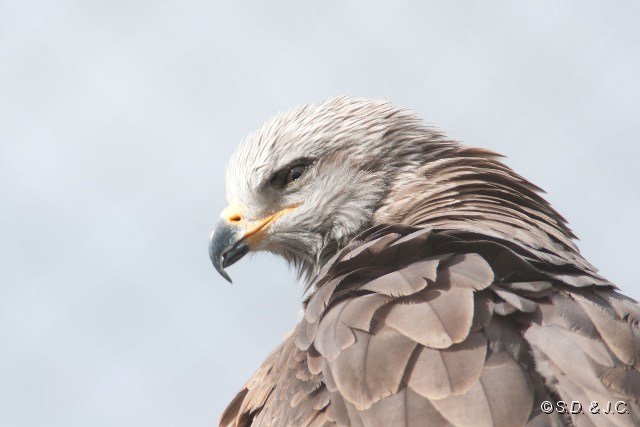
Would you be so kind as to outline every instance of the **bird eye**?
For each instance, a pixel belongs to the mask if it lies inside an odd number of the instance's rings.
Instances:
[[[299,179],[304,173],[306,169],[306,165],[296,165],[289,170],[286,177],[286,184],[288,184]]]
[[[276,189],[283,190],[293,182],[300,179],[307,171],[310,166],[314,164],[315,159],[309,158],[299,158],[294,162],[293,162],[274,173],[268,181],[269,185]]]

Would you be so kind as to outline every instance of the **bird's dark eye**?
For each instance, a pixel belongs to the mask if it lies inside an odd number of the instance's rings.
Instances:
[[[309,158],[298,158],[293,162],[274,173],[270,178],[268,182],[274,188],[283,190],[291,183],[300,179],[308,169],[314,163],[315,159]]]
[[[306,165],[296,165],[291,168],[288,172],[286,178],[286,184],[288,184],[300,178],[304,173],[306,169]]]

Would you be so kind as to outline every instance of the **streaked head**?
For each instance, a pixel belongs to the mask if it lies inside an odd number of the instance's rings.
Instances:
[[[243,142],[231,159],[227,170],[226,187],[229,206],[223,211],[218,225],[212,235],[210,254],[218,271],[229,280],[223,269],[251,251],[269,251],[282,256],[304,273],[309,273],[355,235],[373,223],[373,217],[398,169],[409,165],[408,157],[398,155],[403,145],[390,143],[390,136],[401,128],[406,131],[418,126],[416,119],[410,114],[383,101],[341,97],[294,109],[278,115],[266,122]]]

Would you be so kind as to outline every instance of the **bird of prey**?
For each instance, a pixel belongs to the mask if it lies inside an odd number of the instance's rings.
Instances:
[[[540,195],[541,190],[501,162],[499,154],[483,149],[466,147],[420,121],[415,115],[384,101],[339,97],[279,113],[246,138],[229,162],[226,178],[228,205],[213,232],[209,250],[214,267],[230,281],[225,269],[251,251],[267,251],[281,256],[295,268],[306,287],[301,320],[267,358],[223,412],[221,426],[266,425],[440,426],[638,425],[640,421],[640,306],[600,275],[578,251],[573,235],[562,216]]]

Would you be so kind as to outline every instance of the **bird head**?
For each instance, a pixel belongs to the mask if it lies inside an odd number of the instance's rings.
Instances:
[[[406,131],[418,123],[412,114],[392,106],[388,102],[341,97],[294,109],[275,116],[246,138],[231,158],[226,175],[226,190],[229,206],[223,210],[210,242],[210,255],[215,268],[230,282],[224,269],[252,251],[268,251],[282,256],[302,273],[311,273],[353,237],[374,223],[374,215],[398,171],[412,163],[399,153],[403,144],[392,144],[394,131],[401,127]]]
[[[211,238],[210,255],[215,268],[230,282],[224,269],[252,251],[268,251],[279,255],[296,267],[300,275],[309,281],[326,261],[356,236],[369,227],[381,224],[400,223],[423,227],[454,228],[496,236],[532,247],[544,247],[551,251],[560,244],[570,251],[576,251],[572,234],[562,217],[538,193],[539,189],[499,161],[499,155],[490,151],[461,145],[430,127],[424,126],[417,117],[384,101],[341,97],[293,109],[275,116],[246,138],[231,158],[226,175],[228,207],[224,209]]]

